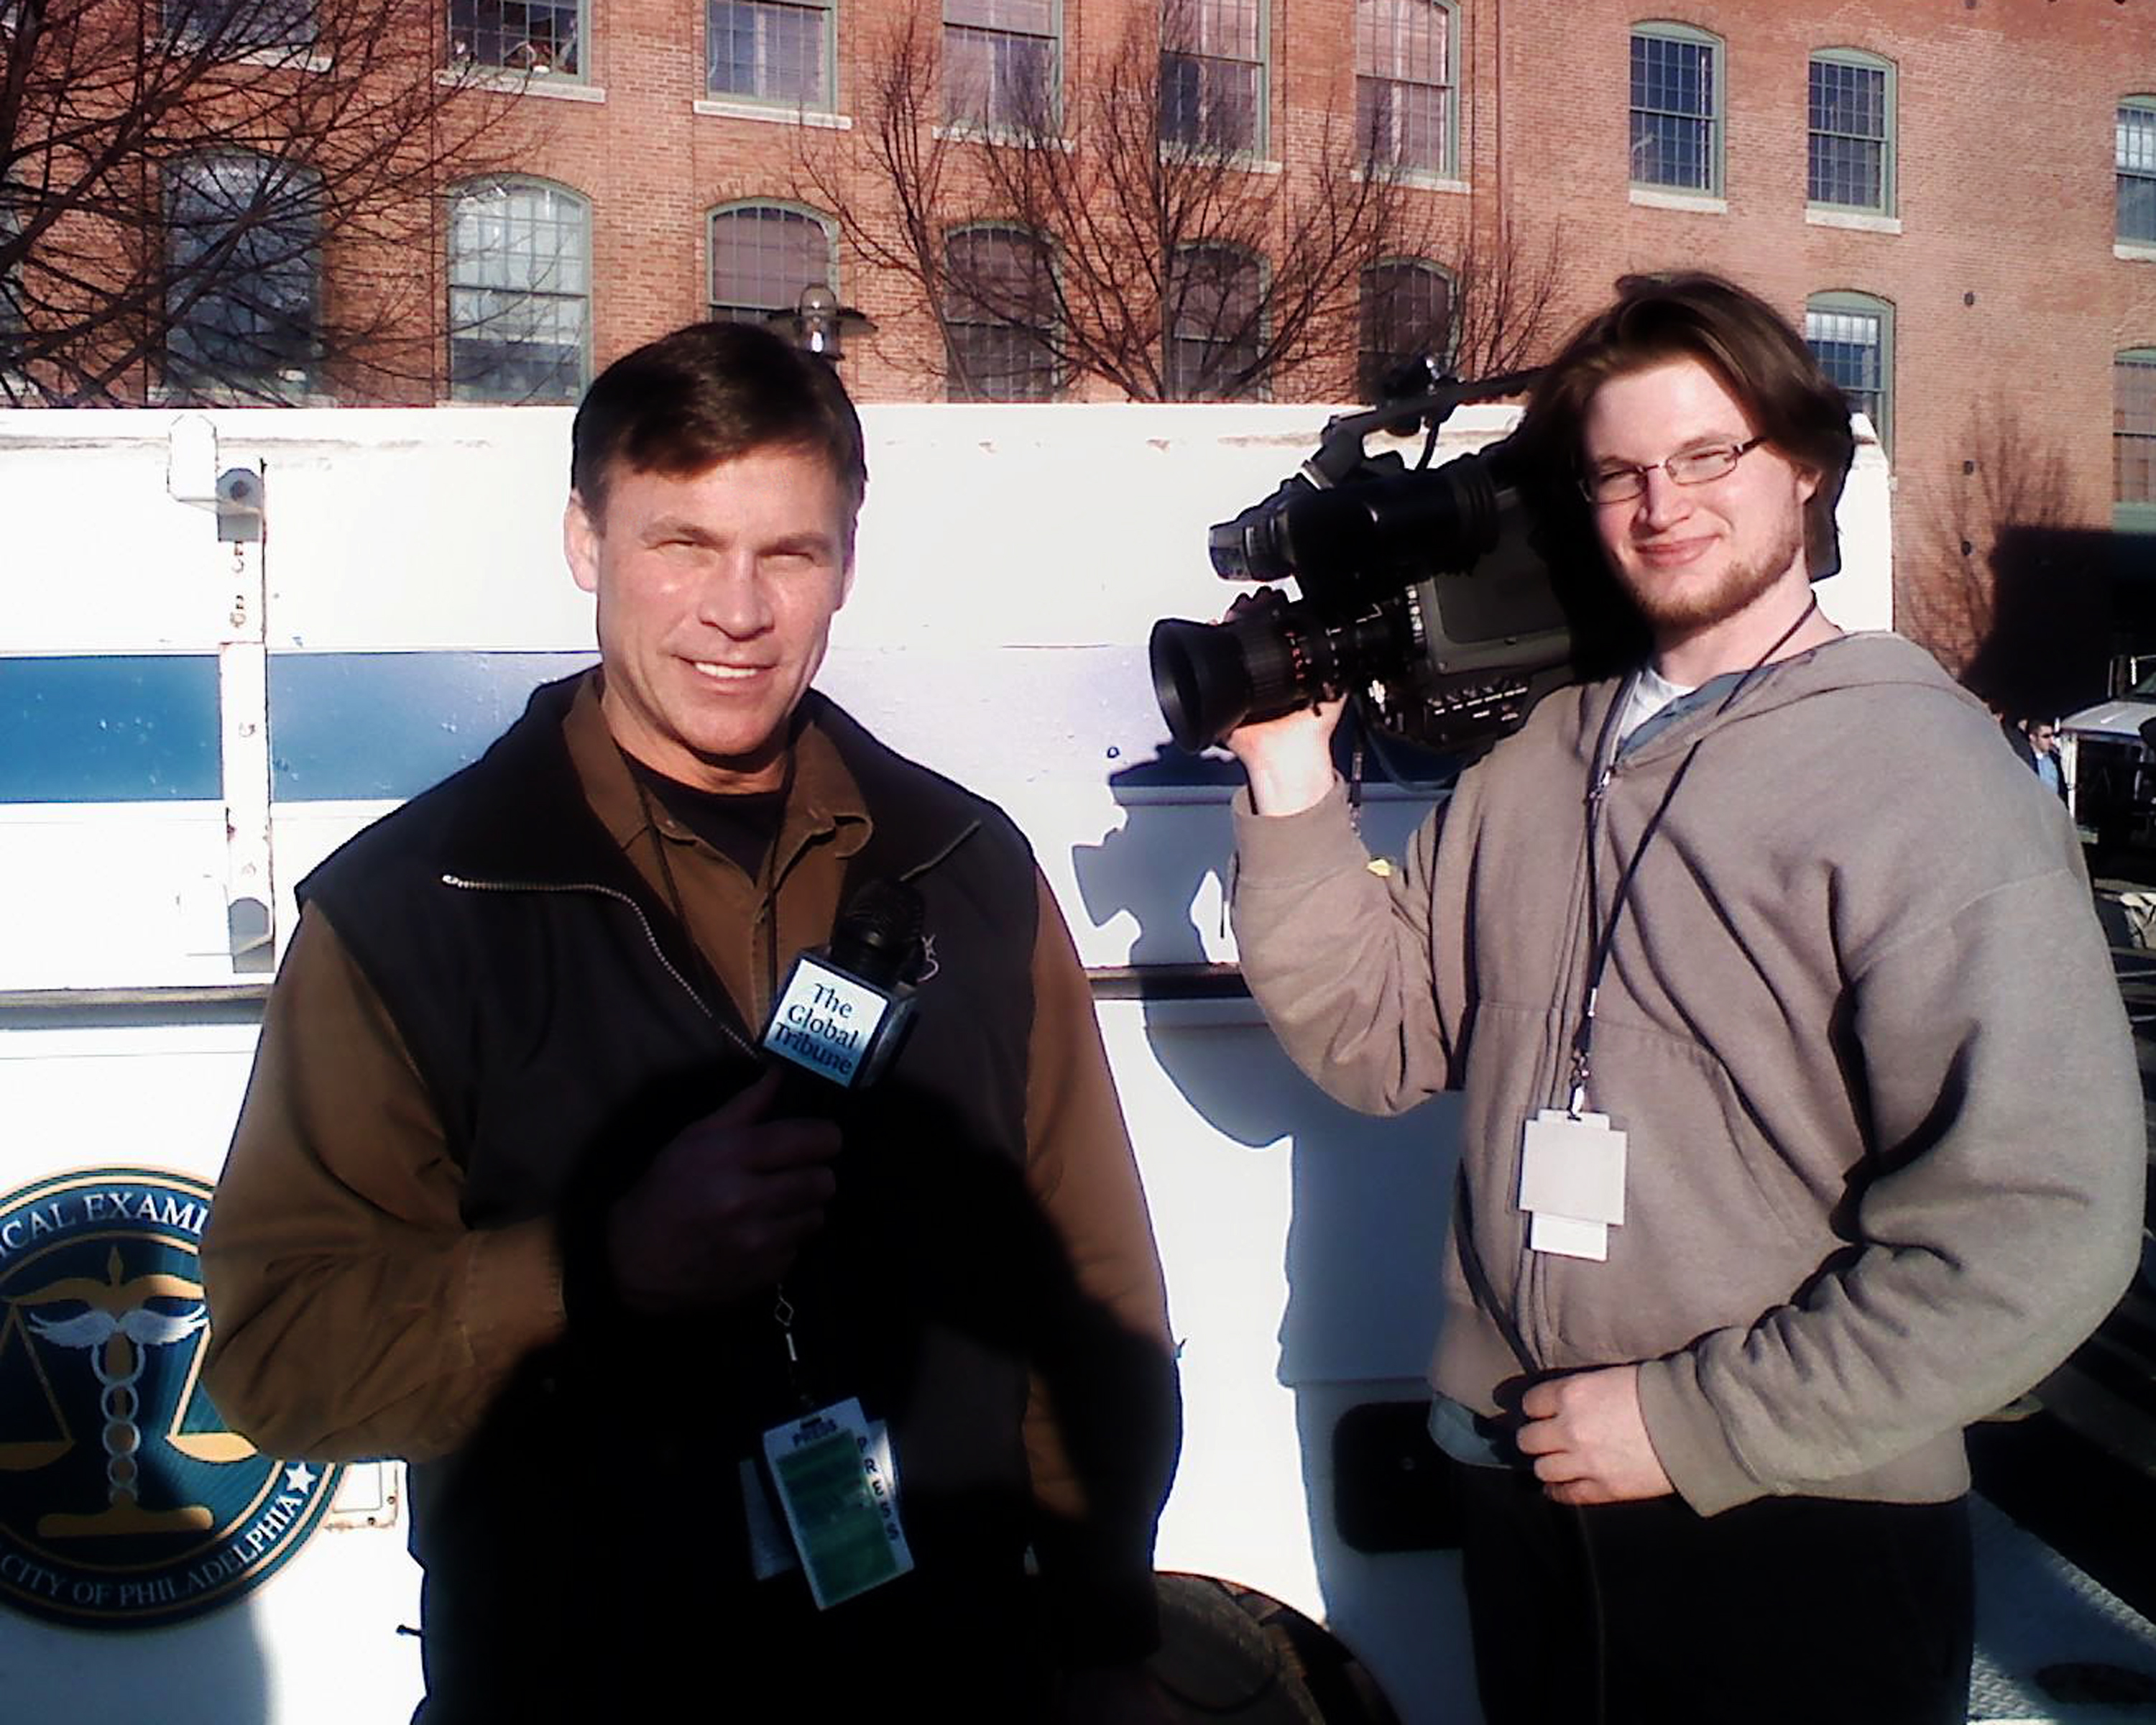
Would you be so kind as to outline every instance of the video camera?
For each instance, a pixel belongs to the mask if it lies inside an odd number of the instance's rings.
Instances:
[[[1301,597],[1291,602],[1275,588],[1240,598],[1220,624],[1163,619],[1151,631],[1150,655],[1156,694],[1173,738],[1184,750],[1202,750],[1243,723],[1275,717],[1333,696],[1354,696],[1373,727],[1438,751],[1486,744],[1520,725],[1537,700],[1577,677],[1583,594],[1560,584],[1543,552],[1551,542],[1533,506],[1538,469],[1514,436],[1431,469],[1440,429],[1458,404],[1521,394],[1539,373],[1527,371],[1471,382],[1434,380],[1429,362],[1417,360],[1387,377],[1377,406],[1330,421],[1313,455],[1271,496],[1209,530],[1210,561],[1223,579],[1267,583],[1295,578]],[[1368,454],[1365,439],[1380,429],[1404,437],[1427,429],[1419,462],[1410,469],[1396,450]]]

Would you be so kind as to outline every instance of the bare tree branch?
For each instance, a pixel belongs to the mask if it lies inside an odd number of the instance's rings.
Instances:
[[[454,180],[495,169],[510,98],[468,69],[444,69],[444,15],[438,0],[8,0],[0,6],[0,400],[100,405],[141,399],[150,388],[228,399],[280,400],[332,383],[365,398],[434,393],[438,367],[439,194]]]
[[[854,136],[803,133],[794,193],[835,214],[846,241],[872,271],[896,275],[940,340],[909,344],[921,370],[935,369],[957,395],[994,393],[973,370],[983,330],[1026,347],[1067,387],[1089,380],[1132,399],[1209,398],[1278,392],[1338,395],[1358,391],[1358,337],[1368,272],[1390,260],[1421,260],[1446,271],[1435,315],[1378,334],[1405,352],[1430,350],[1471,376],[1527,363],[1554,334],[1561,256],[1558,237],[1530,253],[1504,220],[1479,219],[1471,199],[1438,197],[1408,183],[1378,126],[1366,138],[1335,113],[1296,116],[1286,166],[1257,161],[1262,119],[1255,74],[1197,31],[1187,0],[1173,0],[1159,16],[1142,8],[1106,51],[1062,77],[1046,54],[990,86],[944,60],[941,16],[922,0],[896,19],[861,62],[870,70]],[[954,244],[954,237],[983,228],[1032,236],[1045,269],[1014,269],[1014,249]]]

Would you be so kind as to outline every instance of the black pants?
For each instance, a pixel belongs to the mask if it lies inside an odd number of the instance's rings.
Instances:
[[[1973,1648],[1971,1548],[1965,1504],[1867,1504],[1815,1499],[1765,1499],[1704,1519],[1676,1497],[1577,1510],[1550,1503],[1527,1474],[1463,1466],[1455,1470],[1463,1515],[1465,1570],[1481,1697],[1488,1725],[1964,1725]]]

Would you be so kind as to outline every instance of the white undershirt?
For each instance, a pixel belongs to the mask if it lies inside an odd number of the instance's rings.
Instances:
[[[1691,693],[1697,685],[1680,685],[1662,676],[1650,666],[1643,667],[1632,681],[1625,711],[1620,721],[1615,741],[1620,745],[1633,731],[1673,701]]]

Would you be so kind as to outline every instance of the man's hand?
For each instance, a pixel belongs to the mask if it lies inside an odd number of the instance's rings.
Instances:
[[[1560,1503],[1586,1506],[1668,1496],[1674,1489],[1654,1450],[1640,1408],[1637,1367],[1627,1365],[1586,1372],[1539,1383],[1527,1391],[1520,1405],[1527,1420],[1516,1438],[1520,1451],[1535,1458],[1534,1471],[1548,1497]]]
[[[839,1151],[839,1129],[828,1120],[767,1117],[778,1091],[778,1075],[773,1071],[670,1142],[640,1181],[617,1202],[606,1224],[605,1248],[614,1286],[623,1303],[633,1311],[658,1312],[724,1304],[775,1284],[790,1266],[801,1245],[820,1227],[836,1183],[829,1164]]]
[[[1248,778],[1253,809],[1262,815],[1287,815],[1313,807],[1329,792],[1335,778],[1330,744],[1345,703],[1337,698],[1275,718],[1239,726],[1224,739],[1224,746],[1243,763]]]

